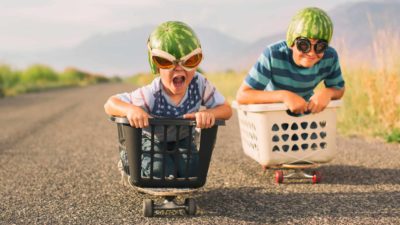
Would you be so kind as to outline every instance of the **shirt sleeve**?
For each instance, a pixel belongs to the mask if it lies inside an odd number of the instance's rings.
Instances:
[[[325,86],[329,88],[342,89],[344,88],[345,84],[345,82],[342,75],[341,68],[339,63],[339,59],[337,54],[335,50],[334,52],[334,59],[331,72],[328,75],[325,79],[324,82]]]
[[[148,98],[146,98],[146,96],[147,94],[145,89],[143,88],[139,88],[134,91],[129,93],[127,92],[118,94],[117,96],[120,100],[133,105],[140,107],[146,111],[148,114],[150,110],[150,108],[148,102]]]
[[[271,63],[270,65],[271,52],[270,48],[266,48],[262,54],[259,57],[256,63],[255,64],[250,70],[248,74],[245,79],[245,83],[250,87],[257,90],[265,90],[266,86],[270,83],[271,79]]]
[[[202,99],[201,105],[205,106],[207,108],[213,108],[219,105],[220,105],[224,104],[225,100],[224,96],[217,90],[215,86],[210,83],[205,77],[201,76],[199,76],[199,81],[201,82],[200,87],[201,87]]]

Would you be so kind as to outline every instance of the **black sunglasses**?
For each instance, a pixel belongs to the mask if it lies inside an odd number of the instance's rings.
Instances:
[[[295,40],[296,45],[298,50],[304,53],[309,53],[311,50],[312,46],[314,46],[314,50],[316,54],[320,54],[324,52],[327,49],[328,45],[327,41],[323,40],[318,40],[316,44],[311,44],[310,40],[308,38],[300,37]]]

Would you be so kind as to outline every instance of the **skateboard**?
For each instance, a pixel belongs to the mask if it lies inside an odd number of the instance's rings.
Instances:
[[[185,198],[184,203],[180,204],[175,201],[176,197],[182,195],[190,195],[198,191],[198,189],[190,188],[147,188],[132,186],[136,190],[141,193],[164,198],[163,204],[157,204],[151,199],[145,199],[143,202],[143,215],[146,217],[153,217],[155,210],[175,210],[184,209],[187,215],[195,215],[197,208],[195,200],[192,198]]]
[[[218,130],[218,126],[226,125],[224,120],[216,120],[215,125],[211,128],[201,130],[201,135],[193,137],[189,135],[189,142],[193,141],[197,144],[199,151],[199,159],[197,171],[197,176],[181,179],[165,177],[165,179],[156,179],[151,175],[148,177],[142,177],[140,165],[142,165],[142,141],[143,131],[139,128],[131,127],[126,117],[113,117],[109,120],[117,124],[119,151],[126,151],[128,160],[129,170],[124,169],[121,161],[117,164],[121,174],[121,184],[130,186],[138,192],[158,197],[164,198],[163,204],[156,204],[152,199],[145,199],[143,202],[143,215],[151,218],[156,210],[178,210],[183,209],[189,215],[195,215],[197,208],[195,200],[190,197],[184,199],[184,203],[179,204],[175,201],[177,196],[186,195],[191,195],[196,192],[206,183],[206,180],[212,153],[214,148]],[[180,141],[179,131],[184,128],[188,129],[189,133],[196,129],[196,121],[178,118],[151,118],[149,121],[151,129],[150,134],[145,134],[150,137],[153,145],[155,140],[155,127],[161,128],[164,132],[164,135],[167,135],[169,125],[170,126],[176,127],[176,137],[175,142]],[[169,154],[168,144],[163,146],[163,149],[160,154],[164,156]],[[149,156],[153,159],[156,153],[153,146]],[[175,154],[180,154],[175,148]],[[189,168],[189,163],[186,163],[186,168]],[[175,166],[174,171],[178,171]],[[125,173],[132,174],[129,176]],[[174,148],[178,145],[174,144]]]
[[[262,166],[263,170],[264,172],[265,170],[270,168],[275,170],[275,182],[279,184],[283,183],[284,179],[311,179],[311,180],[313,184],[320,183],[321,181],[322,175],[321,177],[321,172],[316,170],[313,170],[311,174],[304,171],[307,169],[315,169],[319,167],[321,165],[314,163],[303,163],[299,164],[285,164],[269,166]],[[291,172],[288,172],[290,173],[284,174],[283,170],[287,170]]]

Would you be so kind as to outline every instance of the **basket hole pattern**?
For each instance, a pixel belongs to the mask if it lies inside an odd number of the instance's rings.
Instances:
[[[301,144],[300,147],[296,144],[295,144],[290,148],[290,146],[288,145],[284,145],[283,144],[282,149],[284,152],[288,152],[291,148],[291,151],[297,151],[301,149],[302,150],[308,150],[309,148],[312,150],[317,150],[318,148],[318,144],[316,143],[312,143],[311,146],[308,144]],[[320,148],[322,149],[326,149],[327,147],[327,143],[325,142],[321,142],[319,145]],[[280,151],[280,147],[278,145],[274,145],[272,150],[273,152]]]
[[[257,151],[258,151],[258,149],[257,144],[252,143],[248,143],[248,147],[249,147],[254,150]]]
[[[250,121],[246,120],[244,121],[243,122],[244,128],[248,129],[250,131],[256,131],[256,129],[255,124]]]
[[[318,136],[316,133],[312,133],[310,138],[312,139],[310,140],[315,140],[319,137]]]
[[[296,145],[291,146],[291,147],[288,145],[284,145],[283,144],[282,149],[284,152],[288,152],[289,150],[294,151],[298,151],[300,149],[298,145],[294,144]],[[273,152],[276,151],[280,151],[280,150],[279,146],[275,145],[273,148]]]
[[[274,152],[281,151],[285,152],[294,151],[319,150],[323,150],[327,148],[328,144],[325,140],[327,136],[327,132],[325,130],[327,123],[326,121],[301,121],[303,122],[285,123],[277,123],[273,124],[271,128],[272,134],[272,144],[273,142],[272,151]]]
[[[272,127],[272,131],[279,131],[279,126],[276,124],[275,123]]]
[[[257,136],[256,127],[254,123],[249,120],[243,120],[241,121],[241,125],[243,125],[240,130],[243,130],[243,138],[246,140],[243,140],[246,145],[251,149],[257,151],[258,151],[257,143],[258,139]]]
[[[287,134],[283,134],[282,136],[282,140],[285,141],[287,141],[289,139],[289,135]]]
[[[299,127],[298,127],[297,123],[293,123],[291,126],[291,130],[298,130]]]

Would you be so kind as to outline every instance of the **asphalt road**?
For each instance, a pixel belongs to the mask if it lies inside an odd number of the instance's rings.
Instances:
[[[132,86],[121,84],[108,84],[79,88],[72,88],[0,99],[0,224],[182,224],[367,224],[400,224],[400,146],[355,138],[337,137],[338,155],[331,163],[323,165],[319,170],[324,174],[323,183],[315,185],[305,182],[291,182],[280,185],[274,184],[272,171],[263,174],[259,165],[242,152],[237,119],[235,114],[225,127],[220,127],[206,185],[195,195],[198,205],[198,214],[193,217],[186,216],[183,211],[171,211],[157,215],[153,218],[143,218],[142,213],[142,200],[149,197],[119,183],[120,177],[117,167],[118,156],[116,126],[109,121],[103,110],[103,105],[109,95],[130,90]]]

